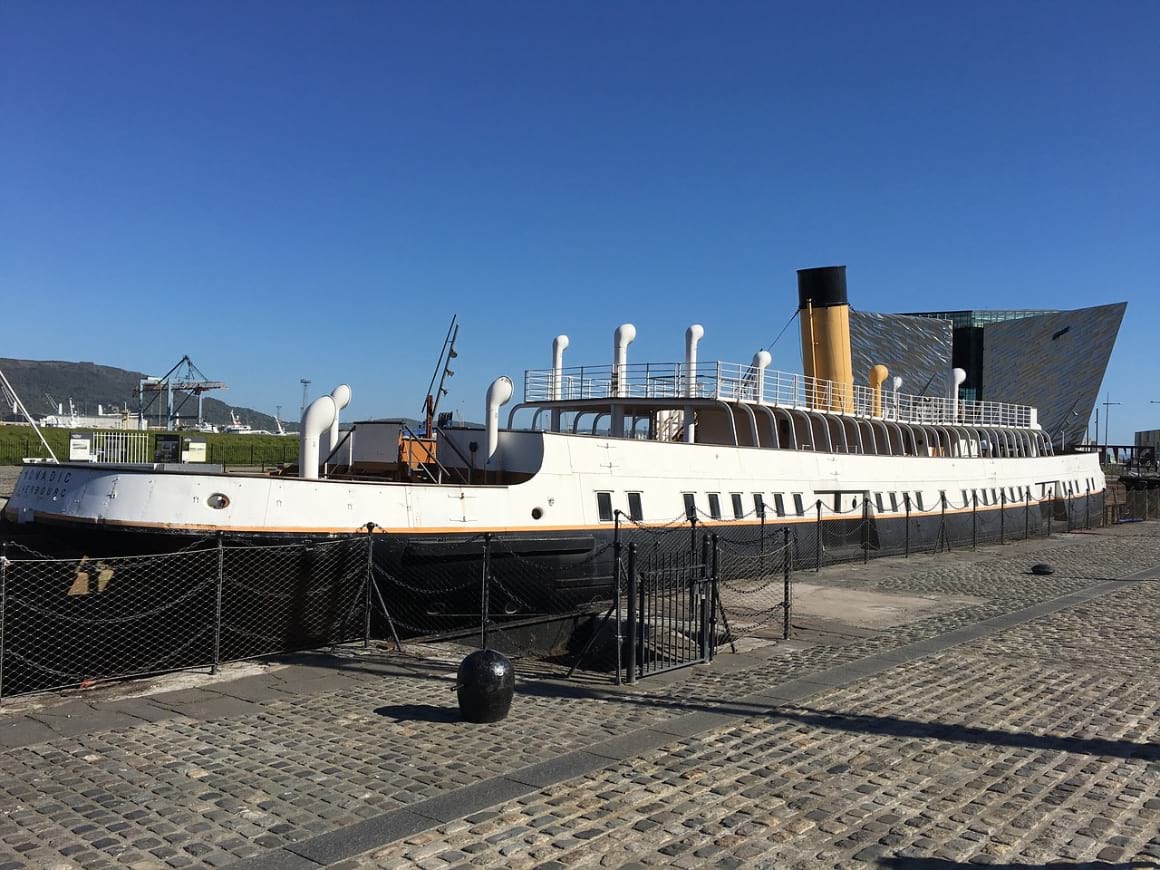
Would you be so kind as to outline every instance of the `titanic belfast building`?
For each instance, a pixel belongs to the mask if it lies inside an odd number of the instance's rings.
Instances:
[[[850,311],[850,331],[855,373],[865,373],[876,363],[888,366],[891,376],[902,377],[902,393],[946,396],[953,387],[951,369],[960,368],[967,374],[958,391],[962,399],[999,401],[1036,406],[1039,422],[1058,450],[1083,443],[1127,303],[1116,303],[1068,311],[1026,310],[973,310],[887,314]]]

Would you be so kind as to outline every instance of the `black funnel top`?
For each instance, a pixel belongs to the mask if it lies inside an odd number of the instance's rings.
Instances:
[[[805,309],[808,301],[813,307],[830,307],[848,304],[847,297],[845,266],[843,265],[798,270],[799,309]]]

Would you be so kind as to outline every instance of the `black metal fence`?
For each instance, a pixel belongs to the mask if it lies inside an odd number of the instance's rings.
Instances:
[[[297,462],[299,446],[297,438],[289,437],[278,438],[242,435],[227,435],[207,441],[206,462],[230,466],[275,466]],[[26,459],[46,459],[50,456],[42,442],[33,435],[19,439],[13,439],[0,442],[0,465],[18,466]],[[65,444],[54,445],[58,458],[66,458],[68,451],[66,438]],[[150,432],[147,456],[154,456],[156,432]]]
[[[625,648],[637,674],[712,655],[715,645],[746,635],[790,635],[793,572],[888,554],[902,555],[1003,542],[1096,526],[1108,519],[1102,502],[1089,494],[1053,502],[1011,501],[1002,493],[996,505],[956,504],[945,498],[925,508],[904,498],[902,515],[880,518],[871,499],[857,499],[835,517],[813,505],[814,517],[784,521],[763,510],[729,526],[699,520],[696,514],[664,524],[636,524],[617,512],[610,534],[581,533],[538,541],[483,534],[450,544],[373,533],[333,541],[265,546],[230,545],[220,536],[199,541],[179,553],[80,560],[49,558],[15,542],[0,544],[0,696],[83,685],[99,680],[174,670],[355,641],[472,638],[529,655],[557,655],[588,667],[602,646],[618,677],[625,673]],[[1156,491],[1145,491],[1118,516],[1160,509]],[[581,630],[589,630],[589,643],[575,652]]]
[[[1148,483],[1160,484],[1160,480],[1153,479],[1138,486],[1132,485],[1125,489],[1111,488],[1105,508],[1107,522],[1118,523],[1160,519],[1160,485],[1147,485]]]
[[[626,681],[633,684],[638,678],[712,660],[720,643],[733,643],[740,635],[766,632],[775,615],[779,618],[782,638],[791,636],[792,540],[788,530],[782,530],[780,545],[767,548],[763,539],[723,540],[717,533],[702,534],[700,550],[679,548],[674,552],[661,552],[656,547],[640,556],[637,542],[628,543],[624,570],[628,657],[625,666]]]
[[[812,506],[813,520],[791,525],[795,546],[795,568],[820,570],[824,566],[881,557],[966,549],[986,544],[997,544],[1102,526],[1109,522],[1102,495],[1088,492],[1071,497],[1040,501],[998,488],[991,495],[968,494],[965,500],[941,495],[934,504],[919,504],[906,492],[897,506],[882,512],[870,497],[850,497],[848,507],[837,510],[818,501]],[[761,519],[762,525],[778,521]]]
[[[147,674],[200,666],[215,668],[222,662],[328,645],[366,636],[367,544],[362,540],[270,547],[225,547],[220,539],[181,552],[157,555],[93,559],[50,559],[14,543],[0,544],[0,696],[85,685],[103,679]]]

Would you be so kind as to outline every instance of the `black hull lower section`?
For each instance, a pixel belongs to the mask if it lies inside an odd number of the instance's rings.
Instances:
[[[882,517],[857,515],[812,522],[806,519],[759,524],[709,523],[657,529],[630,524],[535,535],[521,534],[434,535],[354,534],[344,537],[251,535],[193,538],[176,534],[87,527],[0,524],[0,543],[6,541],[3,694],[75,685],[85,680],[175,669],[350,641],[368,636],[379,638],[466,634],[478,631],[484,599],[495,628],[545,617],[605,608],[613,597],[616,553],[626,561],[631,545],[642,568],[666,560],[696,561],[706,535],[718,534],[722,583],[774,565],[746,557],[777,552],[790,539],[797,569],[864,558],[1018,539],[1098,525],[1103,514],[1103,495],[1039,504]]]

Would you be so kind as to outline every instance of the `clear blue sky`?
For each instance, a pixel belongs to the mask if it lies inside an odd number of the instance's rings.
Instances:
[[[687,324],[705,324],[702,357],[744,361],[777,334],[796,307],[795,268],[846,263],[852,304],[864,310],[899,311],[951,307],[1072,307],[1126,300],[1130,308],[1108,371],[1113,439],[1160,425],[1157,293],[1160,265],[1160,2],[878,3],[542,2],[528,3],[0,2],[0,286],[5,314],[0,356],[85,360],[161,374],[187,352],[208,376],[230,383],[226,401],[296,416],[305,377],[314,395],[344,380],[353,385],[353,416],[417,413],[450,316],[457,311],[464,325],[448,408],[480,420],[484,390],[493,376],[548,366],[553,335],[570,334],[569,364],[608,362],[615,325],[635,322],[634,361],[678,360]],[[774,348],[775,368],[800,366],[793,330]]]

